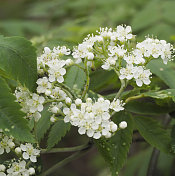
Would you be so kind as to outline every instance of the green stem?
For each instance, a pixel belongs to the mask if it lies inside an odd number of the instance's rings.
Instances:
[[[59,153],[66,152],[74,152],[83,150],[89,148],[89,144],[86,144],[82,145],[73,147],[61,148],[52,148],[51,150],[43,149],[41,151],[42,154],[55,153],[61,152]]]
[[[68,86],[62,83],[58,85],[62,88],[63,88],[66,93],[70,95],[68,96],[72,96],[75,100],[77,97],[76,96]]]
[[[84,70],[86,69],[78,64],[72,64],[78,67],[84,71],[86,71]]]
[[[91,143],[85,148],[84,148],[81,150],[75,153],[61,161],[56,164],[47,170],[45,172],[40,175],[43,176],[48,176],[58,169],[59,168],[67,164],[73,160],[74,160],[80,157],[88,151],[88,149],[90,149],[92,145],[92,143]]]
[[[43,104],[44,105],[48,103],[57,102],[61,102],[65,100],[63,99],[55,99],[51,100],[50,99],[46,100]]]
[[[120,98],[120,97],[122,93],[125,89],[127,85],[124,80],[121,80],[121,86],[115,97],[116,99]]]
[[[116,99],[120,98],[120,97],[122,93],[125,89],[128,83],[128,81],[125,82],[125,80],[121,80],[120,78],[121,84],[121,86],[118,92],[115,97]],[[119,77],[120,74],[119,73],[115,68],[114,70],[118,77]]]
[[[129,103],[127,102],[138,99],[145,97],[144,94],[140,94],[140,95],[130,97],[125,100],[125,103]]]
[[[86,85],[85,83],[84,90],[82,95],[82,99],[84,99],[89,88],[90,79],[89,74],[88,65],[87,64],[87,60],[85,60],[85,64],[84,62],[85,66],[86,80]]]

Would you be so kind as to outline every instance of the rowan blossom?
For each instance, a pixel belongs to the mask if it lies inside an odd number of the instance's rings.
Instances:
[[[111,104],[109,100],[106,100],[102,98],[98,98],[98,100],[94,102],[93,102],[91,98],[87,98],[85,103],[84,103],[78,99],[75,100],[75,105],[73,102],[70,107],[70,108],[67,107],[63,109],[63,114],[64,112],[65,116],[64,120],[66,123],[69,122],[74,126],[78,126],[78,131],[81,135],[86,133],[88,137],[92,137],[96,139],[98,139],[102,136],[109,137],[116,131],[117,131],[117,126],[114,122],[110,120],[110,109],[112,109],[117,112],[118,112],[124,109],[123,107],[124,103],[123,105],[120,100],[116,99],[115,99]]]
[[[30,159],[31,162],[37,162],[37,161],[36,157],[39,156],[40,152],[41,151],[33,147],[33,145],[29,143],[24,144],[26,145],[22,144],[21,143],[20,147],[23,152],[22,156],[23,156],[24,159]]]

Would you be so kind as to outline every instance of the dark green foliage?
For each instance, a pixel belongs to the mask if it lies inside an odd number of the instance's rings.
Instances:
[[[51,124],[50,117],[52,114],[52,113],[48,111],[48,107],[45,107],[43,111],[41,113],[41,117],[37,123],[36,124],[36,136],[38,141],[40,142],[43,137],[44,139],[44,136],[50,127]]]
[[[71,88],[73,88],[74,85],[77,85],[77,88],[82,89],[84,85],[86,78],[86,76],[83,70],[76,66],[74,66],[70,68],[67,73],[66,76],[65,82],[66,84],[67,85]]]
[[[68,123],[66,123],[61,119],[56,122],[55,123],[52,127],[50,131],[47,143],[47,148],[50,149],[56,145],[61,139],[61,138],[65,136],[66,134],[70,129],[70,124]]]
[[[114,176],[118,175],[119,171],[123,166],[125,163],[127,158],[127,154],[129,150],[132,139],[133,127],[133,123],[131,117],[131,115],[123,112],[121,113],[117,113],[117,114],[113,116],[113,121],[117,124],[118,124],[122,121],[126,121],[128,123],[128,127],[126,129],[117,131],[115,135],[109,139],[102,138],[98,140],[95,141],[95,143],[99,151],[102,155],[109,166],[111,170],[112,174],[112,176]]]
[[[149,144],[166,153],[170,153],[170,140],[171,142],[170,134],[160,125],[158,121],[154,120],[155,119],[148,117],[144,117],[137,116],[133,117],[135,124],[136,128],[138,129],[140,133]]]
[[[21,141],[30,142],[34,142],[34,139],[32,135],[28,126],[28,121],[24,119],[25,114],[19,110],[21,109],[21,108],[18,103],[15,102],[15,96],[11,93],[9,88],[5,81],[0,77],[0,128],[2,128],[6,133],[11,135],[15,137],[17,140]]]
[[[175,87],[175,81],[174,77],[175,73],[175,70],[168,65],[162,64],[164,63],[160,60],[155,59],[157,60],[152,60],[147,66],[147,68],[149,68],[153,74],[154,74],[160,78],[160,79],[164,81],[164,83],[172,89],[174,89]]]
[[[7,77],[11,79],[14,79],[20,82],[22,85],[27,87],[31,91],[35,91],[37,76],[37,71],[36,54],[35,49],[29,41],[21,37],[2,37],[1,35],[0,40],[0,69],[5,73],[5,77]]]

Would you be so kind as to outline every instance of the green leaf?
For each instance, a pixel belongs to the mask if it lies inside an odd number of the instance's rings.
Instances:
[[[133,30],[140,33],[139,37],[142,36],[142,38],[145,38],[145,36],[150,35],[158,36],[158,38],[168,40],[170,40],[170,36],[174,34],[174,22],[175,24],[174,16],[175,18],[174,11],[174,7],[175,3],[173,1],[169,0],[165,1],[161,0],[152,0],[147,3],[147,5],[143,6],[143,8],[139,11],[135,15],[131,22],[132,27],[133,25]]]
[[[19,81],[22,85],[27,87],[30,91],[34,91],[35,89],[37,77],[37,71],[36,54],[35,49],[29,41],[21,37],[0,37],[0,69],[5,72],[9,77],[10,79],[14,79]]]
[[[136,14],[131,23],[133,27],[134,30],[137,31],[143,29],[148,26],[152,25],[153,24],[157,21],[159,20],[159,9],[158,5],[157,0],[154,0],[152,1],[145,6],[145,8],[144,8],[138,13]]]
[[[170,67],[170,66],[163,64],[164,63],[160,60],[159,60],[155,59],[157,60],[153,60],[147,65],[147,69],[148,67],[151,71],[153,73],[158,76],[161,80],[163,80],[165,84],[167,84],[171,89],[175,89],[175,81],[174,77],[175,73],[175,70]]]
[[[100,69],[96,70],[96,71],[91,73],[90,78],[90,86],[89,88],[94,91],[98,91],[103,88],[110,84],[114,84],[115,85],[111,87],[117,86],[116,85],[118,77],[117,79],[115,72],[113,70],[111,71],[107,71]]]
[[[157,99],[161,99],[172,98],[174,102],[175,100],[175,89],[165,89],[167,90],[155,91],[149,91],[145,93],[143,93],[144,95],[144,97],[151,97]]]
[[[125,105],[125,109],[130,112],[138,114],[147,114],[152,115],[165,114],[173,111],[175,107],[165,106],[160,106],[152,102],[148,102],[140,103],[140,101],[131,101]]]
[[[175,125],[173,125],[171,132],[171,150],[174,154],[175,152]]]
[[[126,129],[118,131],[114,136],[109,139],[103,138],[100,139],[95,141],[97,147],[99,151],[104,158],[106,162],[109,166],[111,170],[112,174],[112,176],[114,176],[118,175],[119,170],[121,169],[126,161],[127,157],[127,154],[129,150],[130,145],[132,141],[133,125],[132,119],[131,119],[130,115],[123,112],[122,113],[118,113],[112,118],[115,118],[114,121],[117,125],[118,124],[122,121],[126,121],[128,123],[128,127]]]
[[[49,135],[47,143],[47,148],[50,149],[56,145],[61,139],[61,138],[65,136],[66,134],[70,129],[70,124],[68,123],[66,123],[61,119],[56,122],[55,123],[52,127],[50,132]]]
[[[20,105],[16,102],[14,101],[16,100],[14,95],[10,93],[10,90],[6,82],[0,77],[0,128],[4,129],[5,132],[6,133],[16,137],[14,138],[20,141],[30,142],[34,142],[34,139],[32,135],[28,126],[28,121],[25,119],[24,118],[25,114],[21,111],[19,110],[21,109]],[[5,129],[8,129],[8,131],[6,130]]]
[[[86,78],[85,72],[83,70],[76,66],[72,66],[68,71],[66,75],[65,82],[65,84],[71,88],[74,88],[72,87],[76,84],[79,89],[82,89],[84,85]]]
[[[37,123],[36,126],[36,133],[37,139],[40,143],[41,140],[44,136],[50,127],[51,124],[50,117],[52,114],[52,113],[48,111],[48,107],[45,107],[43,111],[41,113],[41,117]]]
[[[138,129],[140,133],[149,144],[166,153],[169,153],[170,151],[170,143],[171,139],[170,136],[164,128],[160,125],[158,121],[153,119],[154,118],[146,117],[134,116],[136,117],[133,117],[135,124],[136,128]]]

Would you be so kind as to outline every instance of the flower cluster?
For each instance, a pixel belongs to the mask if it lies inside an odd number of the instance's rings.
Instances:
[[[48,75],[48,79],[51,83],[56,81],[59,83],[65,82],[63,77],[66,73],[66,69],[62,67],[66,66],[64,65],[69,65],[71,61],[70,59],[66,60],[61,60],[60,58],[64,55],[69,55],[70,53],[70,49],[68,49],[64,46],[62,47],[58,46],[56,49],[54,46],[53,50],[47,47],[44,48],[44,52],[41,56],[37,58],[38,64],[38,73],[42,75],[43,74],[46,72]],[[40,84],[41,84],[41,81],[37,82]],[[42,80],[45,81],[47,80]]]
[[[13,160],[12,159],[11,164],[9,164],[7,168],[3,165],[1,163],[0,168],[0,176],[27,176],[34,175],[35,173],[35,169],[32,167],[28,169],[26,167],[26,163],[24,160],[20,160],[18,161]]]
[[[165,65],[168,61],[172,59],[173,47],[169,42],[168,44],[165,40],[161,40],[150,38],[146,38],[143,42],[137,43],[134,48],[130,40],[135,40],[135,36],[132,34],[132,30],[130,26],[125,26],[119,25],[116,29],[108,28],[100,28],[100,31],[97,31],[98,35],[88,35],[81,44],[74,48],[74,52],[72,54],[77,63],[79,63],[86,59],[89,63],[91,65],[92,60],[102,60],[102,65],[101,67],[105,70],[110,70],[112,69],[117,71],[120,79],[125,79],[129,80],[134,79],[136,82],[137,86],[141,87],[144,84],[148,85],[151,83],[150,78],[151,74],[150,70],[145,68],[145,65],[150,61],[155,58],[161,57]]]
[[[41,115],[40,113],[43,109],[43,103],[45,102],[45,98],[43,96],[37,95],[39,94],[29,92],[29,90],[23,87],[17,87],[16,91],[15,89],[15,94],[17,101],[18,102],[19,102],[22,108],[21,110],[27,114],[26,118],[31,118],[33,117],[37,122],[40,119]]]
[[[140,50],[142,54],[145,58],[148,58],[152,56],[154,58],[162,57],[160,58],[163,60],[164,64],[167,64],[168,61],[171,60],[173,47],[169,42],[168,44],[165,40],[161,40],[150,38],[146,38],[143,42],[137,43],[136,48]]]
[[[141,87],[143,84],[143,83],[147,85],[149,85],[151,83],[150,78],[149,78],[152,73],[151,73],[149,69],[144,69],[144,67],[140,66],[127,65],[126,68],[124,68],[120,69],[120,74],[119,78],[121,79],[125,79],[130,80],[134,78],[136,82],[137,86]]]
[[[14,138],[12,136],[10,137],[4,134],[3,133],[1,129],[0,130],[0,155],[4,153],[4,152],[9,153],[11,150],[12,149],[15,147],[15,143],[13,141]]]
[[[98,140],[101,136],[105,136],[107,138],[111,137],[112,133],[116,132],[118,127],[117,126],[114,122],[110,120],[110,116],[111,116],[110,110],[113,110],[117,112],[124,110],[123,106],[124,104],[118,99],[114,99],[114,101],[110,103],[110,101],[99,97],[97,101],[93,103],[93,102],[91,98],[87,98],[85,103],[82,102],[81,99],[76,99],[74,104],[73,102],[69,108],[67,107],[62,110],[65,115],[64,121],[67,122],[65,123],[70,122],[73,126],[77,126],[79,128],[78,131],[81,135],[86,133],[88,137],[92,137]]]

